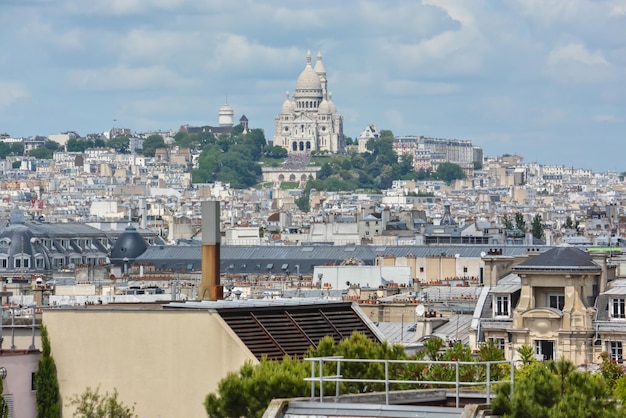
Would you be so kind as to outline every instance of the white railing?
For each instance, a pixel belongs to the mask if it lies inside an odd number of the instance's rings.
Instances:
[[[385,404],[389,406],[390,384],[401,384],[455,386],[456,407],[459,408],[461,395],[460,390],[462,386],[486,386],[486,403],[490,404],[492,385],[509,382],[513,392],[515,366],[513,361],[440,361],[414,360],[360,359],[347,359],[342,356],[330,356],[326,357],[307,358],[303,360],[311,362],[311,377],[304,380],[311,382],[311,401],[316,400],[316,386],[319,386],[319,402],[324,403],[324,382],[335,382],[335,401],[340,395],[340,383],[382,383],[385,387]],[[406,365],[410,364],[441,365],[453,366],[455,370],[455,380],[451,381],[427,380],[398,380],[390,377],[389,364],[397,364]],[[373,379],[347,378],[341,375],[341,363],[380,363],[384,365],[384,379]],[[474,366],[484,365],[486,369],[485,380],[460,381],[460,366]],[[505,380],[491,380],[491,368],[500,364],[509,364],[510,376]],[[336,375],[324,376],[324,363],[336,363]]]

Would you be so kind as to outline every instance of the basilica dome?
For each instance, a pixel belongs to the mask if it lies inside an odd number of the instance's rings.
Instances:
[[[322,87],[321,82],[319,76],[315,71],[311,65],[311,55],[309,51],[307,54],[307,63],[305,68],[298,77],[296,87],[296,91],[311,90],[318,90],[321,94]]]

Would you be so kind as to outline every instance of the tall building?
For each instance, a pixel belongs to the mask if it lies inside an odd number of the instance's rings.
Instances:
[[[287,149],[289,153],[309,153],[313,151],[327,151],[331,153],[343,152],[345,148],[345,138],[343,132],[343,116],[338,113],[332,99],[332,94],[328,91],[327,84],[326,70],[322,61],[322,56],[319,52],[314,68],[312,64],[310,51],[306,53],[306,66],[297,79],[296,89],[291,99],[288,91],[280,112],[275,119],[275,130],[273,140],[273,144]]]

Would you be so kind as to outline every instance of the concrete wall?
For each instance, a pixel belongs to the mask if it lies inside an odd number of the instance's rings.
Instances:
[[[162,310],[158,308],[114,309],[78,309],[46,310],[42,319],[48,328],[54,358],[56,362],[61,393],[65,405],[73,394],[82,393],[89,386],[94,388],[100,385],[102,391],[117,389],[121,401],[128,405],[136,404],[135,412],[142,417],[207,417],[202,403],[206,395],[216,390],[218,381],[230,371],[235,371],[248,360],[256,362],[255,358],[226,325],[217,313],[210,313],[205,310]],[[63,417],[72,417],[73,409],[67,406],[63,410]]]

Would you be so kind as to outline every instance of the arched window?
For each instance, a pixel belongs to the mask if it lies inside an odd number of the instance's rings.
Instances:
[[[306,149],[309,150],[311,149],[311,143],[312,142],[308,141],[306,143]]]
[[[299,150],[302,151],[304,150],[304,143],[301,141],[299,144]]]
[[[292,145],[292,149],[293,151],[297,151],[297,142],[294,141]]]
[[[289,178],[290,181],[292,182],[296,180],[296,178],[295,174],[291,174]]]

